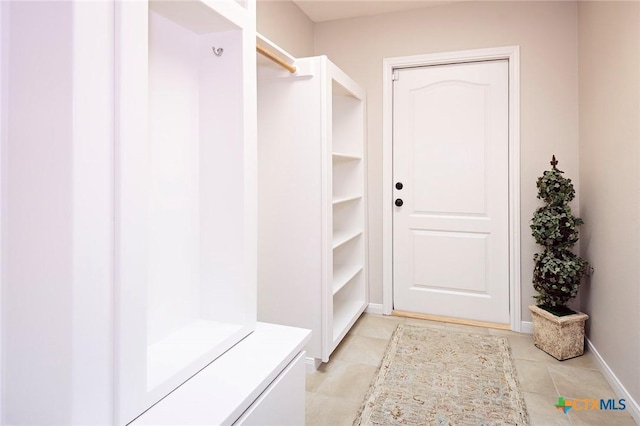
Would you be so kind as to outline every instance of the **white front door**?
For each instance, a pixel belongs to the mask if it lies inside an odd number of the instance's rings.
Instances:
[[[393,285],[394,309],[398,310],[498,323],[509,323],[509,221],[508,178],[508,60],[491,61],[429,66],[397,70],[393,90],[393,250]]]

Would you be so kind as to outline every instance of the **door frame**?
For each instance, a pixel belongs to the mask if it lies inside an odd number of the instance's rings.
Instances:
[[[500,47],[387,58],[383,59],[383,192],[383,233],[382,237],[383,294],[382,307],[384,315],[390,315],[393,308],[393,182],[393,76],[394,70],[406,68],[504,59],[508,59],[509,97],[509,140],[508,144],[509,194],[509,310],[511,330],[521,332],[521,265],[520,234],[521,228],[520,211],[520,67],[519,46]]]

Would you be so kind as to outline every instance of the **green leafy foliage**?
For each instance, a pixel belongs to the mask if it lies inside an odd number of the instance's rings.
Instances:
[[[530,226],[533,236],[538,244],[544,247],[544,252],[535,254],[534,258],[533,285],[538,294],[535,298],[538,304],[543,307],[566,307],[568,301],[576,296],[582,279],[588,268],[588,262],[571,252],[571,248],[578,241],[579,235],[578,226],[584,223],[581,219],[574,216],[568,203],[575,198],[575,191],[571,181],[563,176],[563,172],[554,168],[545,172],[537,181],[538,198],[544,201],[545,205],[540,207],[535,211]]]
[[[533,280],[534,288],[538,293],[536,300],[539,305],[555,307],[556,306],[566,306],[569,300],[573,298],[577,295],[580,283],[587,267],[587,262],[583,259],[571,252],[565,249],[555,250],[548,249],[534,255],[535,266],[533,273]]]
[[[564,203],[559,205],[546,205],[541,207],[536,210],[530,225],[533,236],[538,244],[546,247],[563,248],[570,248],[578,241],[579,237],[578,226],[584,223],[581,219],[573,216],[570,207]]]
[[[544,171],[543,176],[539,177],[537,181],[538,194],[537,198],[542,199],[547,205],[560,205],[569,203],[575,198],[575,191],[573,186],[571,180],[562,176],[564,172],[554,168],[553,170]]]

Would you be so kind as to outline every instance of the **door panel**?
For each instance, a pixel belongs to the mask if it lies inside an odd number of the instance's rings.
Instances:
[[[413,283],[414,287],[455,291],[460,292],[463,288],[465,292],[480,293],[486,292],[486,266],[487,236],[482,234],[454,232],[426,231],[417,231],[413,230],[413,251],[412,268],[414,272]],[[459,258],[466,259],[464,267],[460,267]],[[430,258],[430,262],[423,262],[422,257]],[[450,253],[457,253],[451,257]]]
[[[402,206],[394,206],[394,309],[437,315],[501,323],[509,323],[508,168],[508,61],[504,60],[401,69],[394,84],[394,182],[403,182],[402,189],[394,189],[394,198],[403,200]]]
[[[412,139],[416,142],[429,140],[429,143],[415,143],[413,147],[413,159],[412,163],[415,182],[413,188],[416,211],[444,213],[484,213],[485,160],[486,138],[486,127],[483,113],[488,88],[484,85],[469,84],[461,81],[447,81],[420,88],[412,89],[410,93],[411,111],[429,111],[429,117],[414,116]],[[465,188],[465,197],[451,197],[451,188]],[[462,103],[466,108],[459,108]]]

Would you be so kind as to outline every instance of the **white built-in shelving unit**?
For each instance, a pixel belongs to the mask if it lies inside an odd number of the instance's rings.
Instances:
[[[1,2],[0,7],[0,156],[2,163],[0,204],[2,347],[0,424],[181,424],[300,424],[304,422],[304,349],[309,331],[257,322],[257,161],[255,0],[213,0],[78,2]]]
[[[296,73],[266,73],[258,79],[259,223],[259,280],[258,316],[260,320],[309,328],[314,332],[307,349],[309,357],[326,362],[332,352],[365,309],[368,299],[366,252],[366,210],[364,130],[365,95],[363,89],[324,56],[295,59]]]

